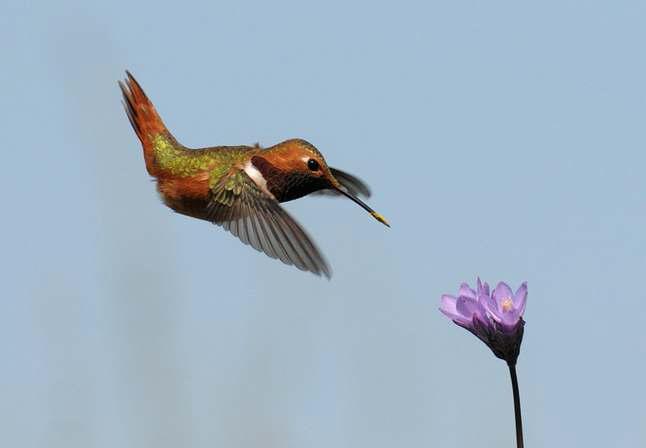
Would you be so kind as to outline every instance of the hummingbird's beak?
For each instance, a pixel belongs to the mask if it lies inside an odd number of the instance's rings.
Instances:
[[[367,211],[377,220],[388,227],[390,227],[389,223],[386,220],[383,216],[374,210],[358,198],[349,193],[342,187],[337,187],[333,187],[340,193],[347,197],[359,205]]]

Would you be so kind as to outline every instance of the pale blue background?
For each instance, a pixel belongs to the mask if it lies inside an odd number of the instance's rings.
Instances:
[[[646,163],[646,5],[637,1],[452,1],[391,4],[331,2],[145,3],[32,2],[3,0],[0,9],[2,172],[0,347],[0,447],[420,447],[513,446],[512,405],[506,367],[475,339],[438,313],[438,296],[479,275],[490,281],[530,282],[526,334],[519,366],[528,447],[633,447],[646,445],[646,335],[646,208],[644,170]],[[304,137],[319,147],[331,164],[363,176],[375,190],[370,203],[393,222],[387,230],[349,201],[309,198],[287,207],[311,231],[336,271],[330,283],[265,258],[210,224],[176,215],[162,206],[144,169],[140,146],[124,115],[116,82],[127,67],[136,75],[177,137],[187,145],[273,143],[289,137]]]

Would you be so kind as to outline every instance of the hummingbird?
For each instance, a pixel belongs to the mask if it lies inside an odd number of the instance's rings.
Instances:
[[[142,145],[146,171],[157,181],[157,189],[163,202],[175,212],[211,222],[223,228],[251,247],[296,268],[331,278],[330,267],[315,244],[298,222],[287,213],[280,204],[315,193],[346,196],[371,214],[377,220],[390,228],[385,218],[367,205],[359,197],[370,197],[370,188],[357,177],[344,171],[328,166],[323,156],[315,146],[303,139],[289,139],[264,149],[259,145],[217,146],[194,149],[180,144],[164,124],[154,106],[132,74],[126,70],[126,79],[118,82],[123,95],[123,104],[129,120]]]

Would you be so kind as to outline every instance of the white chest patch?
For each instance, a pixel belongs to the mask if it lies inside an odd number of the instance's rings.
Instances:
[[[267,182],[263,175],[253,164],[250,159],[243,167],[244,172],[248,175],[261,190],[268,195],[273,198],[273,194],[268,190],[267,186]]]

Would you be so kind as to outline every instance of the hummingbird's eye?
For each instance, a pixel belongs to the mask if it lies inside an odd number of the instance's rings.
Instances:
[[[308,167],[311,171],[318,171],[320,167],[319,163],[314,159],[309,159],[307,163]]]

